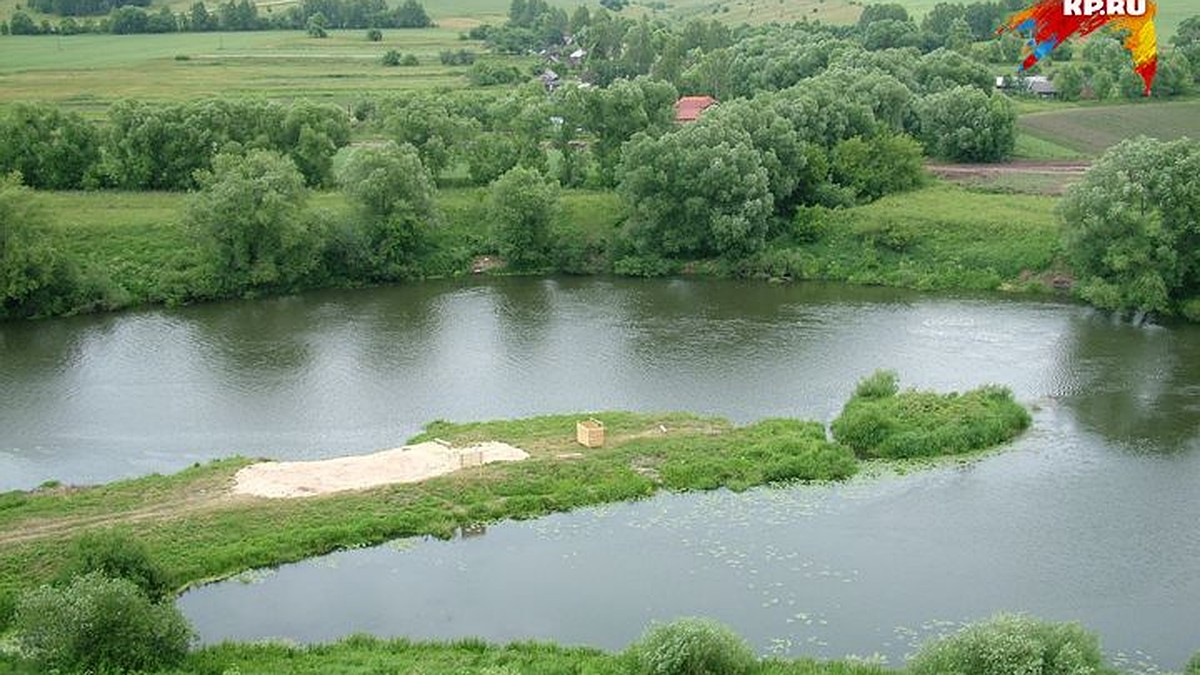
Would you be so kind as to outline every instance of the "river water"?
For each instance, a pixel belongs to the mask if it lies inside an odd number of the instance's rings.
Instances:
[[[1177,668],[1200,644],[1200,329],[1186,326],[1134,328],[1074,304],[817,285],[778,285],[700,280],[639,281],[567,278],[452,281],[0,326],[0,489],[29,488],[50,479],[79,484],[178,468],[231,453],[276,458],[315,458],[395,447],[431,419],[467,420],[586,410],[684,410],[748,421],[781,414],[830,421],[859,378],[882,366],[899,370],[904,385],[953,390],[1000,382],[1037,409],[1033,429],[1009,450],[968,465],[829,486],[678,495],[491,527],[485,535],[447,542],[417,541],[342,553],[191,591],[179,601],[206,641],[273,637],[319,641],[357,632],[439,638],[476,635],[495,640],[538,638],[620,649],[653,620],[698,613],[725,620],[765,652],[827,656],[879,653],[898,665],[916,640],[953,625],[1004,611],[1027,611],[1048,619],[1076,619],[1099,631],[1113,658]]]

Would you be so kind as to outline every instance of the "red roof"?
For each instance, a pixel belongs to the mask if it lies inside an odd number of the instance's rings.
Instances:
[[[675,104],[675,120],[678,122],[691,122],[696,121],[704,110],[716,104],[718,100],[709,96],[686,96],[679,99]]]

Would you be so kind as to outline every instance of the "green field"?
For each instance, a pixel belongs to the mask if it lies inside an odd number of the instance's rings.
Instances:
[[[443,66],[438,59],[439,51],[465,49],[483,53],[482,44],[459,40],[457,31],[444,28],[384,31],[383,42],[367,42],[361,30],[332,31],[328,39],[316,40],[296,31],[146,35],[81,35],[64,37],[14,36],[0,38],[0,103],[22,100],[50,100],[74,109],[98,110],[123,97],[154,101],[212,96],[255,96],[275,99],[304,98],[345,103],[367,92],[378,93],[467,86],[466,68]],[[416,54],[422,64],[414,67],[386,67],[381,64],[382,55],[390,49]]]
[[[1200,138],[1200,100],[1165,103],[1144,103],[1067,108],[1022,115],[1019,120],[1020,130],[1029,138],[1023,147],[1030,153],[1040,151],[1051,153],[1058,151],[1096,157],[1105,150],[1125,139],[1144,135],[1170,140],[1182,137]],[[1042,156],[1038,158],[1071,158],[1061,154],[1057,157]]]

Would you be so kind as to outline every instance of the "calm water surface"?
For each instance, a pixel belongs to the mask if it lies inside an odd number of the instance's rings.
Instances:
[[[358,631],[418,637],[544,638],[619,649],[653,620],[700,613],[730,622],[765,652],[836,656],[881,653],[897,664],[914,641],[952,624],[1007,610],[1080,621],[1099,631],[1117,659],[1177,668],[1200,644],[1200,331],[1192,327],[1132,329],[1074,305],[808,285],[776,286],[713,281],[500,280],[439,283],[0,326],[0,489],[27,488],[46,480],[91,482],[180,468],[196,461],[233,454],[312,459],[396,446],[433,418],[465,420],[581,410],[688,410],[746,421],[779,414],[831,420],[860,377],[881,366],[899,369],[905,384],[948,389],[1001,381],[1038,409],[1033,429],[1009,451],[970,465],[832,486],[675,496],[490,527],[487,535],[448,542],[412,542],[339,554],[283,568],[251,583],[236,580],[191,591],[180,602],[207,641],[272,637],[319,641]]]

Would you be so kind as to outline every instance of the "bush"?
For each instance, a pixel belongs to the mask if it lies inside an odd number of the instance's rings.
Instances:
[[[860,381],[855,390],[854,398],[874,399],[894,396],[898,391],[898,375],[895,371],[887,370],[877,370],[876,372]]]
[[[401,52],[393,49],[387,51],[382,58],[382,64],[385,66],[399,66],[402,62]]]
[[[398,65],[408,67],[417,66],[421,64],[418,58],[415,54],[405,54]]]
[[[89,574],[96,573],[111,579],[124,579],[134,584],[149,598],[155,601],[163,600],[171,593],[172,586],[166,573],[150,556],[144,545],[123,532],[112,530],[85,534],[75,542],[69,554],[68,561],[57,578],[60,584],[69,583],[72,579]]]
[[[132,582],[122,579],[108,579],[98,573],[75,578],[65,589],[45,586],[25,592],[19,599],[13,623],[23,654],[43,668],[71,671],[153,670],[178,663],[184,658],[193,637],[192,629],[173,603],[153,603]]]
[[[950,672],[959,675],[1071,675],[1089,673],[1099,674],[1117,672],[1103,665],[1098,638],[1075,623],[1050,623],[1023,616],[999,615],[989,620],[966,628],[958,633],[926,643],[909,662],[909,671],[915,675],[943,675]]]
[[[1200,675],[1200,652],[1197,652],[1189,661],[1187,665],[1185,666],[1184,675]]]
[[[371,28],[366,33],[366,39],[371,42],[378,42],[382,40],[383,36],[382,31],[377,28]]]
[[[667,624],[652,626],[627,652],[632,672],[638,675],[739,675],[749,672],[756,664],[756,657],[746,641],[724,625],[709,619],[683,618]]]
[[[890,371],[879,371],[860,382],[855,394],[831,425],[835,439],[861,455],[890,458],[911,458],[963,453],[994,446],[1009,441],[1030,425],[1028,411],[1015,401],[1007,387],[985,386],[963,394],[953,393],[944,395],[912,390],[897,394],[896,375]]]
[[[463,49],[457,51],[445,50],[439,52],[439,60],[443,65],[456,66],[463,66],[472,65],[475,61],[476,53]]]

